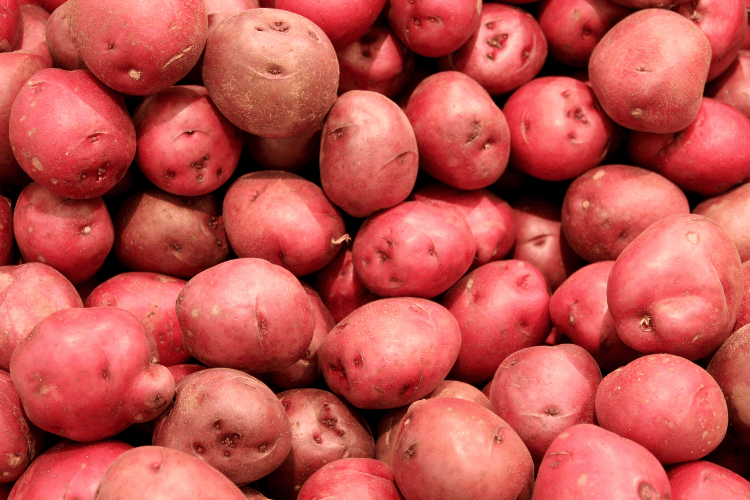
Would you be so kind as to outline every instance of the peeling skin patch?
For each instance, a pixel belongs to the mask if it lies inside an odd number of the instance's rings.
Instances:
[[[593,176],[593,180],[598,180],[602,178],[606,173],[605,170],[598,170]]]
[[[43,171],[44,169],[42,164],[38,158],[37,157],[33,157],[31,160],[31,162],[34,167],[35,168],[40,171]]]
[[[189,46],[173,56],[163,65],[161,69],[164,70],[168,68],[168,66],[169,66],[183,57],[192,50],[193,46],[191,45]]]
[[[140,80],[142,76],[142,72],[138,70],[134,69],[132,69],[128,71],[128,76],[134,80],[134,81],[138,81]]]

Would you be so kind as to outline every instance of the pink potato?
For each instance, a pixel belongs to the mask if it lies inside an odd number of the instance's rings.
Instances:
[[[291,449],[282,464],[267,475],[262,481],[264,492],[276,500],[296,500],[302,486],[312,474],[328,463],[341,459],[358,458],[375,458],[375,442],[369,426],[361,412],[329,391],[310,387],[289,390],[278,393],[278,398],[288,417],[292,430]]]
[[[0,266],[4,266],[11,265],[14,253],[14,249],[15,241],[13,231],[13,213],[12,202],[8,197],[0,195]]]
[[[111,277],[92,290],[84,301],[85,307],[116,307],[130,311],[140,319],[148,335],[154,339],[158,350],[160,363],[165,366],[186,363],[190,357],[183,344],[182,333],[176,314],[175,302],[187,281],[159,273],[141,272],[124,272]]]
[[[493,96],[509,93],[538,75],[547,58],[548,50],[547,41],[538,21],[532,14],[518,7],[504,3],[488,3],[482,3],[482,8],[479,27],[472,35],[465,44],[455,51],[441,58],[438,62],[438,68],[459,71],[475,80]]]
[[[569,500],[573,498],[583,498],[597,492],[604,494],[609,498],[667,500],[671,498],[667,473],[654,455],[638,443],[592,424],[578,424],[561,433],[550,445],[537,474],[533,500]]]
[[[0,4],[0,52],[9,52],[17,49],[21,41],[23,30],[22,20],[18,0],[3,0]]]
[[[693,208],[692,213],[707,217],[715,222],[729,234],[737,249],[743,263],[750,260],[750,235],[746,230],[747,224],[750,219],[750,183],[743,183],[723,193],[704,199]]]
[[[730,470],[716,464],[703,460],[696,460],[677,465],[668,471],[672,500],[699,500],[709,498],[719,498],[727,500],[740,500],[750,497],[750,482],[746,479]]]
[[[511,143],[509,165],[536,178],[549,181],[570,180],[599,165],[609,153],[615,137],[615,128],[613,122],[600,108],[596,97],[588,85],[574,78],[565,76],[544,76],[533,79],[521,86],[512,93],[502,108],[509,126]]]
[[[183,332],[183,342],[188,352],[205,365],[212,367],[227,367],[254,373],[272,372],[290,366],[303,357],[311,342],[315,326],[315,319],[310,298],[296,277],[283,267],[258,258],[235,258],[209,268],[190,279],[178,296],[176,304],[177,317]]]
[[[37,262],[27,263],[0,267],[0,368],[8,372],[11,356],[18,344],[28,336],[36,324],[50,314],[57,311],[70,308],[83,308],[83,303],[73,284],[58,271],[48,265]]]
[[[158,353],[146,333],[139,319],[129,312],[118,308],[101,307],[63,309],[46,316],[14,350],[10,363],[10,373],[30,420],[45,431],[77,441],[91,442],[113,436],[135,423],[152,420],[167,407],[174,393],[174,380],[166,367],[158,364]]]
[[[661,8],[645,8],[632,13],[613,26],[602,38],[593,50],[588,67],[591,86],[604,111],[617,123],[631,130],[667,134],[685,129],[697,116],[711,61],[711,45],[705,34],[691,21],[673,11]]]
[[[435,398],[412,403],[399,428],[393,463],[394,478],[405,500],[425,499],[482,500],[502,500],[529,499],[533,490],[534,478],[534,466],[529,452],[516,432],[500,417],[485,407],[467,400],[455,398]]]
[[[750,50],[744,49],[739,51],[737,55],[729,66],[723,73],[713,80],[707,83],[705,89],[705,96],[730,105],[738,109],[746,116],[750,119]],[[746,36],[745,39],[750,41],[750,36]]]
[[[42,262],[56,269],[75,285],[82,283],[93,277],[102,267],[113,246],[115,237],[113,222],[104,200],[100,197],[81,199],[73,199],[60,196],[38,183],[32,181],[18,196],[13,216],[13,224],[16,243],[25,262]]]
[[[296,500],[315,500],[321,498],[355,498],[359,500],[404,500],[394,481],[392,468],[376,459],[368,458],[344,458],[330,463],[320,468],[304,483]]]
[[[46,25],[51,13],[39,5],[20,5],[21,20],[23,25],[21,43],[16,49],[31,52],[43,58],[48,66],[52,66],[53,62],[46,39]]]
[[[67,0],[65,0],[61,5],[52,11],[50,16],[47,21],[45,29],[45,35],[48,48],[54,66],[63,69],[68,70],[85,69],[86,67],[77,50],[73,42],[67,19]]]
[[[457,188],[468,190],[487,187],[498,180],[507,166],[511,145],[508,127],[504,114],[485,89],[469,76],[457,71],[443,71],[432,74],[418,83],[409,97],[405,107],[406,114],[413,128],[419,150],[419,168],[439,181]]]
[[[4,436],[0,446],[0,484],[11,483],[17,480],[28,468],[42,451],[45,439],[45,433],[29,420],[23,408],[21,400],[9,373],[4,370],[0,370],[0,426],[3,430]]]
[[[594,404],[597,389],[603,377],[595,359],[583,348],[574,344],[561,344],[554,346],[539,345],[520,349],[504,359],[494,375],[490,392],[491,409],[515,430],[528,449],[537,468],[551,443],[565,429],[581,423],[596,424]]]
[[[692,214],[675,214],[663,218],[649,226],[624,249],[615,262],[608,279],[607,290],[607,304],[614,319],[617,332],[625,344],[643,353],[672,353],[694,361],[715,352],[731,333],[742,304],[742,273],[739,255],[728,234],[715,223],[704,216]]]
[[[550,332],[549,305],[550,296],[545,278],[535,266],[527,262],[512,259],[491,262],[478,267],[467,274],[445,293],[439,302],[451,312],[458,322],[461,332],[461,348],[457,359],[450,372],[450,378],[474,384],[483,383],[491,379],[502,362],[508,356],[520,349],[541,344]]]
[[[637,235],[659,219],[675,213],[690,213],[690,207],[687,197],[678,186],[660,174],[634,166],[616,164],[597,167],[578,176],[567,188],[562,205],[561,229],[571,248],[587,262],[606,260],[615,260],[620,253]]]
[[[393,207],[376,213],[365,219],[354,239],[352,249],[352,258],[355,274],[365,287],[380,297],[409,296],[432,298],[444,292],[464,275],[472,263],[476,247],[473,235],[464,215],[457,209],[446,203],[438,201],[405,201]]]
[[[130,193],[119,206],[114,216],[115,238],[112,254],[131,271],[155,272],[180,278],[188,279],[200,272],[228,259],[230,252],[219,200],[214,193],[196,197],[182,197],[170,194],[156,188]]]
[[[479,27],[482,4],[481,0],[422,0],[418,2],[406,0],[390,0],[385,13],[388,24],[408,48],[419,55],[432,58],[444,56],[460,48]]]
[[[596,418],[601,427],[643,445],[664,465],[700,459],[715,449],[725,436],[728,424],[727,404],[720,386],[704,368],[682,357],[670,354],[649,354],[635,360],[605,376],[599,385],[596,395]]]
[[[92,443],[79,443],[68,440],[64,440],[45,450],[24,472],[13,487],[7,500],[31,500],[45,498],[75,498],[79,500],[91,500],[102,477],[109,466],[119,455],[134,447],[123,441],[112,439],[106,439]]]
[[[175,85],[147,97],[141,103],[133,115],[137,145],[135,161],[141,170],[154,185],[170,193],[185,196],[200,196],[214,191],[223,185],[233,174],[238,164],[242,150],[242,133],[222,115],[213,103],[205,88],[197,85]]]
[[[144,96],[156,93],[176,83],[185,76],[196,63],[202,52],[207,39],[207,18],[204,0],[186,0],[176,3],[165,0],[153,0],[145,4],[138,0],[119,1],[115,4],[98,0],[73,0],[68,3],[68,22],[73,41],[84,63],[103,83],[117,91],[126,94]]]
[[[336,100],[327,116],[323,126],[319,159],[320,181],[323,191],[330,201],[350,215],[361,218],[367,217],[378,210],[392,207],[405,200],[414,188],[420,163],[414,130],[404,111],[393,101],[378,92],[353,90],[344,93]]]
[[[319,360],[325,380],[330,390],[360,409],[387,409],[405,405],[422,398],[437,388],[441,381],[445,379],[457,357],[462,342],[458,322],[448,310],[436,302],[416,297],[394,297],[373,301],[356,309],[333,328],[318,351]]]
[[[123,98],[100,82],[87,70],[68,71],[56,68],[48,68],[36,72],[19,91],[10,112],[9,131],[12,150],[21,167],[31,178],[58,195],[70,198],[94,198],[108,192],[123,177],[135,155],[136,145],[135,131]],[[49,116],[58,116],[54,121]]]
[[[198,458],[221,472],[235,484],[243,485],[262,478],[278,467],[289,453],[292,442],[292,434],[289,420],[282,405],[272,390],[256,378],[241,371],[227,368],[207,368],[184,377],[176,387],[174,400],[167,410],[155,419],[152,444],[178,450]]]
[[[196,457],[181,451],[159,446],[139,446],[123,453],[114,460],[103,476],[92,500],[157,500],[167,498],[171,500],[245,500],[245,496],[235,484],[220,472]]]
[[[318,128],[335,100],[339,76],[338,64],[334,47],[325,32],[312,21],[296,13],[274,8],[256,8],[242,11],[220,23],[211,33],[206,43],[202,71],[204,84],[217,107],[234,125],[246,132],[264,137],[285,138],[311,133]]]

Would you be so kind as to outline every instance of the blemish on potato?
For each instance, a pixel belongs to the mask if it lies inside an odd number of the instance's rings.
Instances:
[[[652,320],[651,316],[647,315],[644,315],[641,319],[639,323],[639,325],[640,329],[646,332],[650,332],[653,331]]]
[[[31,160],[32,166],[39,171],[43,171],[45,169],[44,168],[41,162],[37,157],[33,157]]]
[[[87,235],[91,233],[92,230],[90,225],[88,225],[84,227],[81,232],[83,235]]]
[[[700,236],[698,233],[690,231],[690,232],[686,233],[686,239],[691,243],[694,245],[698,245],[700,241]]]
[[[198,318],[200,315],[200,311],[197,309],[193,309],[191,312],[191,316],[194,318]]]
[[[135,81],[139,81],[141,79],[142,75],[142,71],[140,71],[136,69],[130,69],[128,72],[128,76]]]
[[[593,176],[593,180],[598,180],[602,178],[606,173],[606,171],[602,169],[602,170],[597,171]]]

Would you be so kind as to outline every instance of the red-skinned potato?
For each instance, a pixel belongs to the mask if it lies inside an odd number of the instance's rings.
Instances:
[[[707,83],[705,90],[705,96],[730,105],[736,108],[750,118],[750,99],[748,99],[750,92],[750,50],[744,49],[739,51],[737,55],[729,66],[723,73],[713,80]],[[745,40],[750,40],[750,36],[746,36]]]
[[[15,241],[13,231],[13,213],[12,202],[8,197],[0,195],[0,266],[4,266],[11,265],[13,257]]]
[[[47,21],[50,16],[50,12],[40,6],[34,5],[20,5],[21,20],[23,25],[21,42],[17,50],[29,51],[43,58],[48,66],[52,66],[53,62],[46,39],[46,25]]]
[[[84,306],[89,307],[117,307],[130,311],[140,319],[146,331],[155,341],[159,355],[160,363],[166,367],[187,362],[190,356],[183,346],[182,333],[176,314],[175,302],[187,281],[158,273],[140,272],[124,272],[111,277],[92,290],[85,299]]]
[[[730,470],[705,460],[696,460],[674,466],[668,472],[672,500],[697,500],[709,498],[719,498],[729,500],[740,500],[750,497],[750,482],[746,479]]]
[[[0,52],[9,52],[17,49],[21,41],[23,31],[23,27],[18,0],[4,0],[0,5],[0,16],[2,20],[0,23]]]
[[[703,200],[693,208],[692,213],[707,217],[715,222],[727,232],[736,246],[742,262],[750,261],[750,238],[745,229],[750,218],[750,183],[744,183],[730,190]]]
[[[73,41],[84,63],[103,83],[117,91],[126,94],[143,96],[153,94],[173,85],[183,78],[197,62],[206,43],[207,31],[207,18],[204,0],[184,0],[176,4],[165,0],[155,0],[145,4],[138,1],[121,1],[114,5],[98,0],[74,0],[68,2],[68,22]]]
[[[742,304],[736,321],[734,327],[735,331],[750,323],[750,261],[746,260],[742,265],[743,285],[743,295]]]
[[[133,115],[137,145],[135,162],[150,181],[157,187],[169,193],[184,196],[200,196],[217,190],[232,176],[238,164],[242,150],[242,133],[223,116],[212,102],[205,88],[197,85],[176,85],[146,97],[141,103]]]
[[[704,368],[682,357],[669,354],[649,354],[641,357],[606,375],[597,388],[595,405],[597,422],[603,428],[643,445],[664,465],[700,459],[715,449],[725,436],[728,424],[727,404],[720,386]]]
[[[616,132],[612,120],[602,111],[592,90],[588,85],[572,77],[560,76],[545,76],[534,79],[515,89],[502,108],[509,126],[511,143],[509,165],[536,178],[551,181],[559,181],[572,179],[600,164],[610,151]]]
[[[104,474],[92,500],[156,500],[166,498],[173,500],[245,500],[245,496],[235,484],[220,472],[196,457],[181,451],[159,446],[139,446],[125,452],[116,458]]]
[[[85,64],[81,58],[73,42],[67,20],[67,0],[53,11],[47,21],[45,34],[49,52],[55,67],[67,70],[85,69]]]
[[[457,71],[444,71],[435,73],[420,81],[411,93],[405,107],[405,112],[413,128],[419,150],[419,168],[438,180],[456,188],[468,190],[487,187],[498,180],[507,166],[511,145],[508,127],[504,114],[485,89],[469,76]]]
[[[74,307],[79,308],[83,307],[82,301],[73,284],[58,271],[48,265],[36,262],[0,267],[0,326],[0,369],[8,370],[12,353],[20,342],[27,337],[37,323],[55,311]]]
[[[196,457],[220,471],[235,484],[243,485],[262,478],[278,467],[289,453],[292,442],[292,434],[289,420],[281,403],[272,390],[256,378],[241,371],[228,368],[207,368],[184,377],[176,387],[174,400],[167,410],[155,419],[152,444],[178,450]]]
[[[375,442],[367,422],[359,411],[329,391],[310,387],[279,392],[277,396],[287,415],[292,429],[291,449],[285,460],[262,480],[264,492],[276,500],[296,500],[302,486],[311,475],[329,462],[347,458],[375,458]]]
[[[550,445],[537,474],[533,500],[567,500],[589,496],[594,492],[603,492],[608,498],[670,500],[670,488],[666,472],[658,460],[646,448],[631,440],[592,424],[578,424],[561,433]]]
[[[346,245],[332,261],[313,275],[312,280],[313,285],[335,321],[337,323],[358,307],[379,298],[365,287],[359,279],[354,271],[351,245]]]
[[[661,8],[648,8],[639,10],[625,17],[611,28],[594,48],[588,64],[590,84],[604,111],[617,123],[631,130],[659,133],[673,133],[685,129],[697,116],[711,60],[711,46],[705,34],[692,22],[675,12]]]
[[[303,135],[317,129],[335,100],[339,76],[338,63],[333,45],[322,29],[301,15],[279,9],[257,8],[243,11],[222,22],[211,32],[206,44],[202,69],[203,82],[212,99],[222,114],[243,131],[264,137],[282,138]]]
[[[332,391],[360,409],[385,409],[398,407],[420,399],[436,389],[440,382],[445,379],[459,352],[462,337],[457,321],[447,309],[434,301],[413,297],[397,297],[375,300],[356,309],[333,328],[318,351],[319,362],[327,385]]]
[[[464,276],[442,296],[439,302],[451,312],[458,322],[461,330],[461,348],[457,359],[450,372],[450,378],[478,385],[491,379],[504,359],[517,350],[541,344],[550,331],[549,306],[550,297],[546,280],[540,271],[528,262],[511,259],[491,262],[478,267]]]
[[[687,197],[679,187],[660,174],[638,167],[617,164],[597,167],[578,176],[567,188],[562,204],[561,225],[562,232],[573,250],[588,263],[605,260],[615,260],[620,253],[637,235],[659,219],[675,213],[690,213],[690,207]]]
[[[92,443],[79,443],[68,440],[63,440],[45,451],[25,470],[12,489],[8,500],[31,500],[45,498],[75,498],[79,500],[91,500],[102,477],[109,466],[119,455],[134,447],[123,441],[112,439],[106,439]]]
[[[296,500],[315,500],[319,498],[356,498],[360,500],[404,500],[394,481],[392,468],[376,459],[368,458],[344,458],[330,463],[320,468],[304,483]]]
[[[81,442],[91,442],[113,436],[135,423],[153,419],[167,407],[174,393],[174,380],[166,367],[158,364],[158,353],[146,333],[139,319],[129,312],[118,308],[93,307],[64,309],[46,316],[14,350],[10,362],[10,373],[30,420],[42,429],[57,435]]]
[[[320,185],[329,200],[348,214],[363,219],[378,210],[392,207],[405,200],[414,188],[420,163],[414,130],[404,111],[394,102],[382,94],[370,91],[352,90],[341,95],[333,105],[323,126],[319,158]]]
[[[405,500],[450,498],[456,500],[470,499],[479,500],[525,500],[530,498],[534,481],[534,466],[529,452],[516,432],[500,417],[485,407],[467,400],[455,398],[435,398],[412,403],[399,427],[393,462],[394,479]]]
[[[476,246],[473,235],[464,215],[457,209],[446,203],[438,201],[407,201],[393,207],[376,213],[365,219],[353,241],[352,256],[354,272],[363,285],[380,297],[413,296],[432,298],[444,292],[466,273],[472,263]]]
[[[517,7],[503,3],[482,3],[482,8],[479,27],[462,47],[437,61],[440,69],[460,71],[475,80],[493,96],[508,93],[537,76],[546,61],[548,50],[547,41],[539,24],[532,14]]]
[[[315,319],[310,299],[297,278],[284,268],[259,258],[236,258],[211,267],[190,279],[178,296],[176,304],[177,317],[182,329],[185,348],[198,360],[207,366],[232,368],[253,373],[273,372],[292,365],[304,355],[313,337]]]
[[[87,70],[68,71],[56,68],[48,68],[37,72],[21,87],[10,111],[9,122],[10,144],[18,163],[31,178],[58,195],[71,198],[92,198],[102,195],[114,187],[128,169],[135,155],[136,144],[133,124],[125,107],[124,99],[99,81]],[[56,120],[48,120],[52,115],[61,117]]]
[[[750,180],[750,119],[733,106],[704,97],[700,105],[696,119],[683,130],[673,133],[632,132],[627,139],[627,153],[634,164],[657,172],[669,179],[684,190],[710,196],[721,194],[735,186]]]
[[[14,482],[21,476],[36,459],[42,451],[46,433],[40,429],[29,420],[24,411],[21,400],[9,373],[4,370],[0,370],[0,426],[4,431],[4,437],[0,446],[0,484]]]
[[[208,28],[209,32],[223,20],[235,14],[248,9],[261,7],[261,2],[258,0],[205,0],[206,9],[208,20]]]

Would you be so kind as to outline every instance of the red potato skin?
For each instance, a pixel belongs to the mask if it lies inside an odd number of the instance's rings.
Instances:
[[[433,74],[418,83],[409,97],[405,107],[405,113],[412,125],[419,149],[420,168],[439,181],[459,189],[469,190],[487,187],[498,180],[506,168],[511,150],[511,140],[506,117],[485,89],[469,76],[457,71],[443,71]]]
[[[738,330],[742,327],[750,323],[750,261],[746,261],[742,263],[743,286],[743,296],[741,308],[734,326],[734,331]]]
[[[54,66],[63,69],[68,70],[85,69],[86,67],[77,50],[73,42],[67,20],[67,0],[53,11],[47,21],[45,29],[45,36],[51,58]]]
[[[654,171],[669,179],[684,190],[707,196],[714,196],[725,192],[735,186],[750,180],[750,119],[732,106],[704,97],[695,120],[685,129],[673,134],[663,134],[643,132],[634,132],[628,135],[626,143],[627,153],[634,164]]]
[[[66,71],[58,68],[47,68],[35,73],[20,90],[10,111],[9,128],[11,146],[18,163],[31,178],[58,195],[77,199],[94,198],[108,192],[122,178],[133,160],[136,148],[135,131],[123,98],[100,82],[87,70]],[[51,115],[60,116],[59,120],[48,120]]]
[[[43,58],[48,66],[52,66],[53,62],[46,39],[46,25],[51,12],[40,6],[34,5],[20,5],[20,11],[22,23],[22,38],[17,50],[27,50]]]
[[[708,38],[695,24],[677,13],[663,8],[645,8],[630,14],[606,32],[593,51],[588,64],[590,84],[604,111],[618,124],[632,130],[659,133],[674,133],[686,128],[697,116],[711,61],[711,47]]]
[[[29,420],[23,408],[22,402],[13,384],[10,374],[4,370],[0,370],[0,426],[4,431],[4,438],[0,446],[0,455],[2,459],[0,463],[0,484],[11,483],[17,480],[36,459],[42,451],[46,433],[40,429]]]
[[[466,42],[457,50],[439,59],[438,66],[443,70],[453,70],[462,72],[476,81],[493,96],[507,94],[538,75],[546,60],[548,53],[548,44],[540,25],[532,14],[520,8],[502,3],[488,3],[482,3],[482,8],[479,27]]]
[[[389,409],[409,404],[429,394],[445,379],[459,352],[461,341],[459,325],[451,313],[438,303],[417,297],[397,297],[380,299],[364,305],[354,311],[333,328],[318,351],[319,360],[325,381],[332,392],[342,397],[358,409]]]
[[[17,0],[5,0],[0,3],[0,15],[2,18],[2,22],[0,22],[0,52],[9,52],[17,49],[20,45],[23,32],[23,27],[19,5]]]
[[[394,481],[392,468],[380,461],[370,458],[344,458],[330,463],[322,467],[311,476],[301,488],[297,500],[315,500],[319,498],[334,498],[338,497],[353,498],[364,500],[404,500]]]
[[[337,324],[346,316],[360,306],[379,298],[365,287],[359,279],[354,271],[351,245],[346,245],[332,261],[313,275],[311,282]]]
[[[186,75],[199,59],[205,45],[207,36],[207,16],[204,0],[186,0],[177,4],[166,1],[154,1],[144,4],[138,1],[121,1],[114,5],[96,0],[74,0],[68,3],[68,22],[73,42],[87,67],[106,85],[123,94],[144,96],[156,93],[176,83]]]
[[[725,71],[717,77],[706,84],[705,92],[705,96],[730,105],[741,111],[746,116],[750,119],[750,50],[743,49],[738,52],[736,57]],[[750,36],[746,36],[745,40],[750,40]]]
[[[638,167],[617,164],[597,167],[578,176],[568,187],[562,202],[561,229],[571,248],[587,262],[615,260],[622,250],[639,234],[654,222],[668,215],[679,213],[690,214],[690,206],[684,192],[675,184],[660,174]]]
[[[635,498],[661,500],[670,500],[671,494],[666,471],[656,458],[644,447],[635,442],[593,424],[578,424],[561,433],[551,444],[538,471],[535,486],[533,500],[565,500],[590,496],[591,492],[607,492],[608,498]]]
[[[529,452],[516,432],[500,417],[488,409],[470,401],[454,398],[436,398],[412,403],[399,428],[393,463],[394,479],[406,500],[451,498],[457,500],[511,499],[526,500],[531,498],[534,480],[534,466]]]
[[[672,500],[697,500],[705,498],[720,498],[728,500],[740,500],[750,497],[750,482],[734,472],[719,465],[703,460],[697,460],[677,465],[668,471]]]
[[[0,266],[4,266],[11,265],[14,253],[14,248],[15,242],[13,230],[13,213],[12,202],[8,197],[0,195]]]
[[[728,191],[703,200],[693,208],[692,213],[707,217],[715,222],[729,234],[737,249],[743,263],[750,260],[750,237],[745,230],[746,226],[746,221],[750,220],[750,184],[744,183]]]
[[[728,424],[728,410],[721,388],[708,372],[696,364],[682,357],[669,354],[651,354],[639,358],[605,376],[597,389],[595,405],[597,422],[601,427],[643,445],[664,465],[700,459],[715,449],[725,437]]]
[[[31,500],[35,498],[75,498],[81,500],[89,500],[93,497],[100,480],[109,466],[119,455],[133,448],[133,446],[123,441],[112,439],[106,439],[92,443],[81,443],[65,440],[44,451],[24,472],[12,488],[8,500]]]

